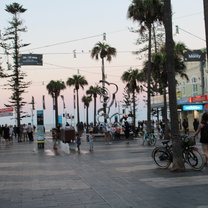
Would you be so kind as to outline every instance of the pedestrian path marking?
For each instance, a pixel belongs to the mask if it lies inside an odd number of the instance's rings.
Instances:
[[[134,148],[130,147],[116,148],[111,147],[113,148],[103,149],[96,149],[96,145],[95,147],[95,152],[107,152],[114,151],[112,152],[117,151],[130,151],[134,150],[132,151],[145,150],[145,149],[149,150],[149,148],[139,147],[132,147]]]
[[[154,169],[157,167],[153,164],[148,164],[150,165],[139,165],[128,167],[120,167],[116,168],[117,171],[127,173],[135,171],[145,170],[149,170]]]
[[[153,161],[151,157],[138,157],[134,158],[130,158],[120,159],[106,160],[102,160],[99,162],[106,164],[121,164],[125,163],[129,164],[127,163],[143,162]]]
[[[75,175],[75,171],[73,170],[66,170],[60,171],[62,170],[57,171],[45,170],[36,170],[33,169],[29,170],[22,170],[18,171],[14,170],[1,170],[0,172],[0,176],[53,176],[70,175]]]
[[[166,178],[162,177],[156,178],[147,178],[141,179],[139,180],[153,187],[158,188],[163,188],[178,187],[185,186],[202,185],[207,185],[208,183],[208,176],[206,175],[202,175],[204,176],[190,176],[176,177]]]
[[[41,180],[34,179],[36,180],[26,181],[8,181],[4,184],[0,184],[0,190],[23,190],[21,189],[28,190],[54,190],[52,189],[59,190],[57,189],[66,190],[77,190],[88,189],[91,187],[85,183],[81,180],[74,180],[70,179],[64,180]]]

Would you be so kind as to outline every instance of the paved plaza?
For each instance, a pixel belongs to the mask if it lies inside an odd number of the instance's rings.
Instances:
[[[180,173],[173,173],[168,170],[164,170],[160,169],[155,166],[151,157],[152,146],[142,146],[141,142],[139,138],[132,140],[129,145],[122,141],[117,141],[110,145],[105,145],[104,142],[94,142],[94,152],[88,152],[88,145],[84,138],[81,147],[81,153],[73,152],[69,153],[66,145],[62,145],[55,153],[52,148],[53,144],[49,134],[46,140],[45,150],[37,150],[37,143],[25,143],[27,142],[8,144],[0,143],[0,208],[79,208],[110,208],[108,207],[123,208],[137,207],[146,208],[208,208],[208,167],[201,171],[194,171],[188,168],[186,172]]]

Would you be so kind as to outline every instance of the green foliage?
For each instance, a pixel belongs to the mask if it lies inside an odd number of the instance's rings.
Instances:
[[[47,85],[46,87],[48,91],[49,94],[53,97],[58,97],[60,95],[60,91],[65,89],[66,87],[64,82],[62,81],[57,81],[51,80]]]
[[[79,90],[80,86],[83,90],[84,88],[84,86],[88,84],[88,83],[84,76],[78,75],[73,75],[72,77],[68,78],[67,82],[65,83],[69,86],[74,86],[76,90]]]
[[[92,100],[91,96],[83,96],[82,99],[82,101],[87,108],[88,108],[90,103]]]
[[[94,47],[91,52],[91,57],[96,59],[97,61],[99,58],[100,57],[102,59],[106,58],[107,61],[111,62],[113,56],[115,57],[117,53],[115,48],[112,47],[105,43],[98,42]]]
[[[29,87],[30,83],[31,82],[25,82],[24,80],[26,76],[26,74],[21,71],[21,67],[18,62],[19,52],[19,50],[23,47],[24,47],[30,44],[22,44],[20,38],[20,33],[25,32],[26,32],[26,27],[24,27],[22,21],[19,16],[20,14],[25,12],[27,10],[22,7],[24,6],[17,4],[19,3],[13,3],[9,5],[6,5],[6,7],[5,11],[6,11],[12,15],[12,19],[9,23],[9,27],[7,27],[5,32],[4,35],[3,43],[1,43],[1,48],[2,46],[5,50],[6,54],[12,54],[13,56],[13,65],[8,64],[8,68],[10,72],[10,74],[6,77],[10,77],[9,84],[8,83],[9,88],[14,92],[10,98],[11,107],[12,106],[14,106],[16,110],[17,118],[17,125],[20,126],[20,122],[21,118],[25,117],[25,116],[21,114],[23,113],[21,109],[27,103],[23,101],[23,99],[22,94],[25,93],[25,89]]]

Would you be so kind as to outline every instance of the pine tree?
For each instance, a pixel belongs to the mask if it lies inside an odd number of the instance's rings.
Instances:
[[[11,14],[12,15],[12,19],[9,23],[9,27],[6,28],[6,31],[3,38],[5,44],[4,45],[4,49],[10,54],[12,54],[13,58],[13,63],[14,64],[9,67],[9,71],[12,73],[9,75],[9,85],[8,83],[9,88],[13,92],[11,97],[10,98],[10,105],[6,105],[8,106],[12,106],[15,108],[16,114],[17,126],[19,127],[21,123],[20,123],[22,118],[26,116],[22,110],[22,108],[26,103],[23,99],[22,94],[25,93],[25,89],[29,87],[30,82],[25,82],[24,79],[26,75],[26,74],[21,71],[21,67],[19,63],[20,50],[21,48],[30,45],[28,44],[22,44],[20,38],[20,33],[22,32],[26,32],[26,27],[24,27],[22,21],[19,16],[20,14],[25,12],[27,10],[23,8],[23,6],[17,3],[13,3],[9,5],[6,5],[6,7],[5,11]]]

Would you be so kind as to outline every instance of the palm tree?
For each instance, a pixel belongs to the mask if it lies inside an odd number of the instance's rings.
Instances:
[[[89,84],[88,83],[84,76],[78,75],[74,75],[71,77],[69,77],[66,83],[69,87],[72,86],[74,86],[75,91],[76,89],[77,101],[77,123],[81,122],[80,121],[79,110],[79,93],[78,93],[80,86],[83,90],[84,88],[84,86]]]
[[[132,93],[133,109],[133,128],[135,128],[136,116],[136,92],[138,93],[142,90],[142,86],[137,84],[140,83],[141,83],[143,78],[138,69],[128,69],[130,70],[126,71],[123,73],[121,78],[124,83],[127,83],[126,86],[128,92],[131,93]]]
[[[89,114],[88,113],[89,105],[92,100],[91,96],[83,96],[82,99],[82,103],[83,101],[85,108],[86,106],[86,122],[87,128],[86,129],[86,133],[88,133],[89,127],[88,129],[89,123]]]
[[[163,1],[161,0],[132,0],[132,2],[128,9],[127,16],[129,18],[133,20],[134,21],[139,22],[140,26],[139,30],[142,35],[145,30],[148,30],[149,41],[148,46],[148,60],[147,81],[147,111],[148,129],[150,132],[151,126],[151,101],[150,97],[151,91],[150,87],[151,83],[151,50],[152,46],[151,42],[152,36],[152,26],[154,22],[161,21],[163,16]]]
[[[57,129],[58,127],[58,96],[60,95],[60,91],[66,88],[65,83],[62,81],[57,81],[51,80],[47,85],[46,87],[48,91],[48,92],[52,97],[54,102],[55,114],[55,125]]]
[[[152,77],[154,81],[156,88],[157,86],[157,91],[161,94],[163,94],[164,101],[163,118],[165,122],[165,123],[167,127],[167,101],[166,103],[167,97],[166,99],[167,89],[166,91],[168,84],[167,75],[166,64],[167,58],[165,50],[165,49],[164,45],[160,50],[159,52],[153,54],[152,59]],[[188,77],[186,73],[185,74],[186,69],[183,58],[182,56],[184,51],[188,49],[187,48],[184,43],[179,43],[174,43],[174,53],[175,69],[175,73],[185,79],[188,80]]]
[[[113,56],[114,58],[117,54],[116,49],[105,43],[98,42],[98,44],[97,42],[91,52],[91,57],[96,59],[97,61],[100,57],[102,61],[102,82],[102,86],[104,92],[105,84],[105,74],[104,59],[107,58],[105,59],[109,62],[111,62]],[[103,110],[104,108],[104,115],[106,115],[106,101],[104,97]],[[106,118],[105,121],[106,123]]]
[[[171,96],[171,98],[169,101],[170,114],[171,124],[171,135],[173,143],[173,165],[172,170],[175,171],[184,171],[185,169],[183,157],[182,152],[182,143],[181,139],[179,135],[179,129],[178,120],[177,109],[176,88],[175,71],[174,50],[174,46],[172,30],[172,15],[171,4],[171,0],[165,0],[164,5],[164,21],[166,37],[166,41],[165,48],[167,57],[167,61],[166,62],[168,83],[169,97]]]
[[[101,90],[101,86],[100,88],[97,84],[96,86],[90,86],[88,90],[87,89],[86,94],[93,96],[94,102],[94,126],[96,126],[96,116],[97,112],[96,112],[97,110],[97,106],[96,108],[97,104],[96,99],[97,99],[97,95],[100,95]]]

